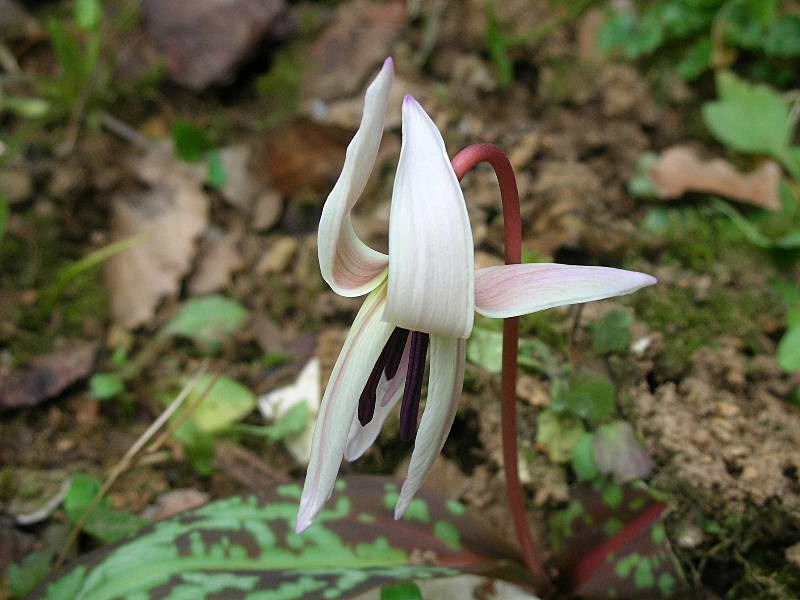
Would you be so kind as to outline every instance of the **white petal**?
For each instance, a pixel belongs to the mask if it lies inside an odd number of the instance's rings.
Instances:
[[[401,518],[416,493],[441,450],[454,420],[458,401],[462,390],[465,360],[466,340],[432,335],[430,339],[431,354],[428,393],[406,479],[402,487],[395,509],[395,519]]]
[[[320,220],[318,236],[318,254],[322,276],[336,293],[346,296],[358,296],[368,292],[377,286],[388,263],[386,255],[370,248],[355,233],[350,216],[350,212],[363,191],[375,162],[383,131],[393,74],[393,63],[391,58],[387,58],[381,70],[366,91],[364,109],[359,129],[348,146],[341,174],[325,203]]]
[[[451,166],[441,134],[420,105],[411,96],[406,96],[403,106],[403,139],[392,199],[389,233],[389,288],[385,319],[405,328],[446,336],[467,338],[471,332],[474,316],[474,252],[471,228],[459,182]]]
[[[403,394],[405,380],[408,368],[408,360],[410,352],[410,344],[408,340],[399,366],[394,378],[387,381],[384,374],[378,386],[375,412],[373,418],[366,426],[362,426],[356,415],[352,423],[344,455],[346,460],[353,461],[360,457],[372,444],[377,437],[384,423]]]
[[[354,322],[335,365],[323,397],[319,417],[315,427],[311,455],[300,503],[297,521],[297,531],[301,532],[311,525],[314,519],[332,492],[347,440],[349,428],[357,410],[358,399],[377,358],[394,327],[381,320],[386,298],[386,286],[384,282],[367,297]]]
[[[656,278],[643,273],[605,267],[565,265],[546,263],[530,263],[489,267],[477,270],[475,278],[476,290],[476,312],[489,317],[502,318],[517,316],[557,306],[592,301],[630,293],[657,282]]]

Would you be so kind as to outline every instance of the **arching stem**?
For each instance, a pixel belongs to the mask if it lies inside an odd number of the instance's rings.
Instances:
[[[519,317],[504,319],[502,363],[501,397],[503,461],[508,502],[524,561],[537,582],[540,594],[545,597],[551,595],[553,588],[533,539],[526,517],[524,493],[518,474],[517,420],[516,415],[516,392],[519,327]],[[502,150],[491,144],[482,143],[469,146],[458,153],[452,160],[453,168],[459,180],[480,162],[488,162],[494,170],[500,187],[504,222],[506,264],[519,264],[521,260],[521,221],[518,190],[512,166]]]

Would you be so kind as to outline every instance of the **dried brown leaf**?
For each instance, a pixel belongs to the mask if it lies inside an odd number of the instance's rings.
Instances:
[[[26,369],[12,373],[0,379],[0,408],[15,408],[33,406],[58,394],[69,386],[87,376],[92,370],[98,347],[95,343],[80,342],[36,359]]]
[[[135,168],[139,177],[153,186],[149,191],[131,196],[116,198],[113,204],[110,229],[114,240],[140,235],[142,242],[108,260],[104,270],[106,285],[109,292],[112,318],[124,328],[131,329],[143,324],[151,319],[158,304],[163,298],[178,293],[181,279],[189,269],[195,253],[195,240],[207,225],[208,200],[203,191],[196,171],[161,152],[153,151],[136,164]]]
[[[754,170],[746,174],[739,171],[729,162],[723,159],[703,160],[691,147],[678,145],[665,150],[659,159],[650,168],[649,175],[658,195],[663,198],[676,198],[687,192],[701,192],[718,194],[727,198],[772,210],[780,209],[779,188],[781,169],[775,161],[765,161]]]

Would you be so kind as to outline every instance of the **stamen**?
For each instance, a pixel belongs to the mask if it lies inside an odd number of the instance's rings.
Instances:
[[[397,373],[405,347],[409,332],[409,330],[397,327],[393,332],[389,342],[387,342],[387,349],[391,345],[386,359],[386,363],[384,371],[387,380],[391,380]],[[396,335],[396,339],[392,340]]]
[[[429,340],[429,334],[413,330],[411,334],[409,363],[400,414],[400,439],[407,442],[412,440],[416,433],[422,383]]]
[[[373,419],[377,396],[377,387],[385,370],[387,374],[387,379],[391,379],[396,374],[408,334],[408,330],[400,328],[395,328],[390,335],[375,364],[369,376],[359,399],[358,418],[362,426],[366,425]],[[389,369],[393,369],[391,376],[388,375]]]

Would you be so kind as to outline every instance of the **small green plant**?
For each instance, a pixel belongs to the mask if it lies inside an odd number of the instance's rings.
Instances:
[[[778,0],[658,0],[645,3],[635,3],[624,9],[613,11],[600,33],[599,43],[605,50],[622,52],[629,59],[649,58],[657,54],[665,59],[662,64],[669,68],[673,65],[680,76],[687,80],[695,79],[712,68],[731,65],[741,53],[756,58],[750,75],[784,84],[796,73],[796,65],[790,61],[800,55],[800,17]]]
[[[218,150],[214,148],[204,132],[197,127],[183,120],[177,119],[172,126],[172,137],[176,154],[184,161],[194,163],[205,160],[208,170],[206,181],[215,188],[222,188],[229,179]]]

